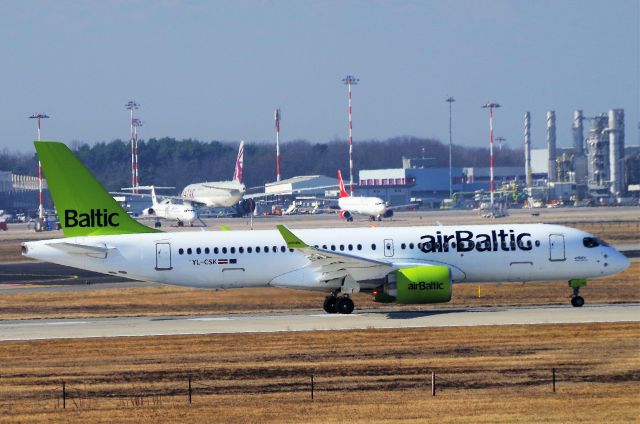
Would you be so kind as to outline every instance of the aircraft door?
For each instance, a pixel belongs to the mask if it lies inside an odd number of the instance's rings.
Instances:
[[[156,243],[156,263],[155,270],[172,270],[171,261],[171,250],[170,243],[164,242]]]
[[[394,255],[394,249],[393,240],[391,239],[385,239],[384,242],[384,253],[385,257],[393,257]]]
[[[565,244],[564,235],[560,234],[550,234],[549,237],[550,254],[549,261],[566,261],[565,252]]]

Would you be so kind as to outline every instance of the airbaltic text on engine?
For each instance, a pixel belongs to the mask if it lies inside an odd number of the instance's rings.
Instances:
[[[438,230],[435,235],[425,235],[420,237],[422,241],[420,248],[424,253],[439,252],[449,252],[450,248],[450,242],[455,240],[455,246],[451,242],[451,247],[460,252],[469,252],[475,249],[479,252],[492,251],[511,251],[520,250],[527,251],[532,250],[533,246],[530,233],[522,233],[516,234],[514,230],[507,230],[502,229],[498,231],[494,230],[489,234],[474,234],[472,231],[464,230],[455,231],[455,234],[443,234]]]
[[[419,282],[409,283],[408,288],[410,290],[443,290],[444,286],[442,282],[426,282],[423,281]]]
[[[115,220],[120,215],[117,213],[108,213],[107,209],[100,210],[98,209],[92,209],[87,213],[79,213],[75,210],[70,210],[66,209],[64,217],[64,226],[68,228],[71,227],[117,227],[121,224]]]

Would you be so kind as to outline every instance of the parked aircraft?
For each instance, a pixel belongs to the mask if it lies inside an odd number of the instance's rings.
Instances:
[[[384,218],[389,218],[393,216],[393,210],[387,207],[382,199],[378,197],[366,197],[352,196],[346,191],[340,170],[338,170],[339,197],[338,204],[340,209],[339,216],[349,222],[353,221],[353,215],[358,214],[367,215],[371,221],[377,220],[380,221]]]
[[[195,206],[218,207],[231,207],[237,204],[242,198],[246,191],[246,187],[243,183],[243,171],[244,141],[241,141],[235,165],[235,169],[233,179],[229,181],[206,182],[190,184],[183,189],[180,198],[186,203]]]
[[[160,283],[214,289],[253,287],[285,287],[329,293],[322,304],[327,313],[351,313],[355,307],[350,295],[357,292],[371,292],[377,301],[404,304],[421,304],[445,302],[451,300],[453,283],[568,280],[573,292],[570,303],[577,308],[585,303],[578,290],[586,284],[586,279],[615,274],[629,267],[629,259],[590,233],[559,225],[535,224],[505,224],[369,228],[301,229],[292,231],[281,225],[274,230],[203,232],[161,232],[138,223],[123,210],[64,144],[55,142],[35,142],[53,200],[60,214],[65,238],[22,243],[22,255],[32,258],[107,274],[126,274],[127,278]]]
[[[178,226],[184,226],[185,224],[193,226],[193,223],[198,217],[194,209],[190,205],[178,203],[173,203],[170,198],[166,198],[160,201],[157,199],[155,186],[138,186],[137,189],[142,190],[151,190],[152,206],[143,210],[141,215],[144,217],[156,219],[155,226],[157,228],[161,226],[160,220],[162,219],[176,222]]]

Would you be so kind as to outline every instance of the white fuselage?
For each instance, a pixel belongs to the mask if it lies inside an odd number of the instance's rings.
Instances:
[[[348,211],[351,213],[366,215],[377,218],[384,215],[386,208],[384,201],[377,197],[359,197],[350,196],[346,197],[342,197],[338,199],[339,209]]]
[[[217,182],[210,182],[191,184],[184,188],[181,194],[182,199],[186,202],[191,202],[204,205],[207,207],[231,207],[238,203],[242,198],[246,190],[245,185],[237,181],[221,181]]]
[[[295,234],[309,245],[343,254],[386,262],[396,269],[412,266],[446,265],[450,268],[454,282],[540,281],[599,277],[620,272],[628,266],[628,259],[611,247],[601,243],[593,248],[585,246],[584,238],[594,237],[582,231],[557,225],[534,224],[520,225],[488,225],[412,227],[308,229],[295,230]],[[32,258],[108,274],[119,275],[138,280],[193,287],[216,289],[277,286],[329,291],[340,286],[337,281],[325,281],[309,264],[307,257],[299,251],[288,249],[278,230],[261,231],[183,232],[81,237],[29,242],[23,243],[23,254]],[[109,249],[107,253],[69,253],[64,249],[55,247],[56,243],[75,243]],[[376,287],[389,271],[382,275],[373,274],[359,282],[363,289]]]
[[[191,206],[184,204],[175,204],[168,201],[164,201],[159,203],[155,203],[152,207],[144,209],[142,213],[143,217],[157,218],[176,221],[188,224],[192,224],[197,219],[197,215]]]

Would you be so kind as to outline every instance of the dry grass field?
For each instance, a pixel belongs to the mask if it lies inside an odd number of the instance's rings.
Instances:
[[[391,423],[448,422],[540,423],[545,422],[637,422],[640,415],[640,324],[632,323],[605,324],[502,326],[266,334],[251,334],[15,342],[0,343],[0,422],[121,422],[142,423],[173,422],[294,423],[383,422]],[[430,371],[436,371],[437,397],[430,396]],[[67,409],[62,409],[61,384],[64,380],[68,392]],[[554,366],[557,370],[557,393],[552,392],[551,376]],[[188,378],[192,377],[193,403],[188,405]],[[310,397],[310,375],[314,375],[314,401]]]

